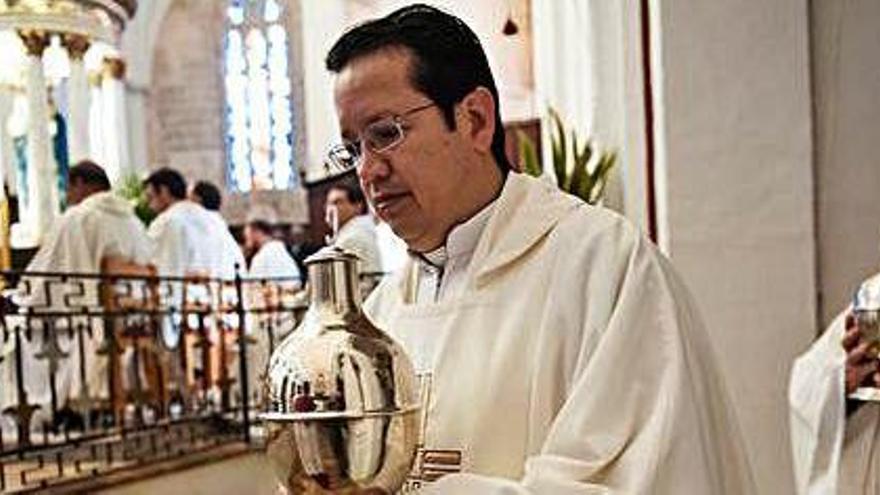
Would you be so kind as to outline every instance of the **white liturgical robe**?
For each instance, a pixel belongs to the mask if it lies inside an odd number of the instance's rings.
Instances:
[[[546,183],[512,172],[489,213],[460,281],[442,297],[424,299],[418,295],[420,271],[412,261],[382,282],[364,306],[370,318],[400,341],[412,358],[421,383],[422,421],[418,455],[404,491],[422,488],[424,493],[463,494],[740,494],[755,493],[737,424],[706,333],[685,287],[666,259],[626,221],[607,210],[591,207]]]
[[[243,251],[231,233],[228,225],[223,217],[217,211],[207,211],[209,218],[211,219],[212,237],[217,240],[217,252],[218,259],[214,270],[216,275],[221,278],[229,280],[234,279],[237,264],[241,273],[245,273],[246,265]]]
[[[110,192],[101,192],[92,195],[67,210],[55,223],[45,241],[27,267],[27,271],[52,272],[100,273],[101,261],[105,256],[119,256],[138,263],[147,263],[151,252],[151,246],[142,222],[136,217],[130,203]],[[42,278],[36,278],[32,289],[20,301],[21,305],[34,307],[38,311],[64,310],[65,299],[73,308],[84,307],[95,308],[99,304],[96,283],[86,283],[82,288],[54,282],[46,286],[51,293],[50,300],[46,301]],[[76,341],[67,337],[67,332],[62,332],[56,339],[61,350],[68,355],[59,361],[55,377],[60,407],[67,400],[79,395],[81,388],[79,371],[80,355]],[[29,401],[44,406],[50,401],[49,368],[45,360],[32,359],[42,346],[41,337],[23,345],[23,355],[26,360],[24,378]],[[99,323],[92,319],[93,333],[83,339],[85,357],[88,361],[86,379],[92,395],[103,393],[106,386],[106,364],[103,359],[96,359],[96,351],[102,336],[94,327]],[[17,401],[12,359],[6,359],[2,365],[11,368],[4,375],[3,407]]]
[[[374,274],[382,271],[381,257],[378,245],[375,225],[370,215],[361,215],[352,218],[340,228],[334,244],[357,255],[360,259],[359,269],[360,273]]]
[[[301,279],[301,273],[295,261],[287,250],[282,241],[278,240],[271,240],[263,245],[252,258],[248,277],[257,279],[279,277]]]
[[[69,208],[54,226],[52,231],[27,268],[28,271],[73,271],[95,273],[99,272],[102,258],[109,255],[120,256],[139,263],[147,263],[151,249],[143,223],[135,216],[132,204],[111,192],[100,192],[86,198],[78,204]]]
[[[181,200],[172,205],[158,216],[150,225],[148,233],[154,244],[153,261],[157,268],[159,275],[179,277],[198,272],[212,276],[221,277],[225,272],[223,264],[225,243],[218,237],[217,220],[213,218],[209,212],[200,205],[188,200]]]
[[[880,494],[880,455],[877,451],[880,441],[880,403],[864,403],[848,417],[846,411],[845,382],[845,368],[846,352],[842,345],[845,329],[845,318],[849,309],[840,314],[809,350],[797,359],[792,370],[789,393],[791,433],[797,494]]]

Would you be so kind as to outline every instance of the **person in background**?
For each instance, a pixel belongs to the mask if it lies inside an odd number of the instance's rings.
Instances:
[[[371,276],[376,276],[382,273],[381,257],[379,251],[374,220],[367,212],[366,202],[363,193],[358,185],[354,183],[343,182],[331,186],[327,194],[325,206],[325,218],[331,229],[338,225],[338,231],[335,241],[335,245],[350,251],[357,255],[360,259],[359,269],[362,275]]]
[[[219,276],[225,272],[221,265],[223,244],[215,240],[216,222],[202,205],[186,199],[187,188],[185,179],[178,171],[168,168],[162,168],[155,171],[144,181],[148,205],[158,215],[149,226],[148,234],[153,241],[154,249],[152,260],[161,276],[181,277],[196,274],[211,276]]]
[[[255,337],[254,344],[249,347],[249,361],[255,364],[249,368],[249,379],[252,384],[257,385],[259,376],[263,373],[272,347],[296,327],[297,322],[289,310],[297,296],[297,292],[302,286],[302,277],[297,264],[288,251],[283,241],[275,237],[277,219],[274,210],[267,206],[255,206],[249,213],[244,232],[246,249],[253,254],[248,272],[248,279],[245,286],[246,302],[250,311],[248,315],[248,332]],[[279,311],[271,311],[282,304],[287,310]],[[269,309],[265,313],[259,309]],[[300,291],[299,296],[305,296]]]
[[[53,225],[44,242],[26,268],[30,272],[45,272],[99,274],[103,258],[114,256],[142,264],[148,263],[151,253],[151,244],[143,224],[135,215],[133,205],[111,191],[110,180],[101,166],[84,159],[71,168],[67,179],[66,200],[68,208]],[[93,328],[91,335],[83,332],[83,350],[87,361],[85,383],[81,382],[79,370],[80,350],[71,338],[57,338],[62,351],[68,353],[67,358],[60,361],[54,376],[60,405],[77,398],[87,388],[92,397],[106,396],[107,372],[107,361],[96,352],[104,336]],[[64,311],[84,307],[94,308],[99,306],[98,283],[74,279],[71,284],[47,283],[40,277],[27,277],[14,297],[17,303],[39,312]],[[44,405],[50,403],[49,371],[45,361],[34,359],[24,365],[25,387],[32,403]],[[0,395],[0,410],[14,403],[16,387],[3,385]],[[3,383],[14,384],[13,360],[7,359],[0,365],[9,367],[0,379]],[[36,346],[22,353],[27,359],[35,355],[42,344],[38,338],[24,345]],[[66,320],[62,319],[58,323],[62,326]],[[93,318],[89,323],[97,325]]]
[[[248,219],[244,230],[245,248],[249,251],[254,253],[248,271],[249,278],[256,279],[277,277],[294,278],[300,281],[293,285],[297,288],[301,285],[301,273],[295,261],[288,251],[283,241],[274,236],[276,217],[274,211],[268,207],[254,207],[248,215]]]
[[[220,244],[218,250],[219,261],[217,267],[219,277],[228,280],[234,278],[236,267],[244,274],[246,267],[245,259],[241,247],[230,232],[227,222],[220,213],[220,208],[222,204],[222,195],[218,187],[208,181],[198,181],[189,192],[189,199],[201,205],[207,210],[212,221],[212,237],[216,238]]]

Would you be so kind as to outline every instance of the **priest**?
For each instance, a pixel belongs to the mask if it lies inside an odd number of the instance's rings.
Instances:
[[[287,249],[283,241],[276,238],[274,234],[276,219],[274,211],[269,206],[254,206],[248,216],[247,222],[244,230],[245,248],[254,254],[248,271],[249,278],[254,279],[284,278],[285,287],[295,290],[301,286],[301,275],[298,265]]]
[[[628,222],[610,211],[590,206],[544,182],[512,171],[506,155],[497,88],[479,39],[460,19],[426,5],[412,5],[358,26],[344,34],[331,49],[325,63],[334,76],[334,99],[343,142],[332,149],[330,158],[340,167],[356,168],[365,193],[377,213],[407,244],[412,256],[402,270],[384,280],[366,303],[367,315],[401,342],[412,358],[421,380],[422,421],[418,455],[404,489],[441,494],[584,494],[588,493],[723,494],[755,493],[737,425],[708,337],[689,293],[669,261]],[[357,487],[363,493],[389,493],[394,486]]]

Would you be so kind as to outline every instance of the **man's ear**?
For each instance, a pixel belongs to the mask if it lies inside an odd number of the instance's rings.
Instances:
[[[472,141],[477,149],[484,152],[491,152],[491,146],[495,130],[495,116],[496,102],[487,88],[479,86],[463,98],[458,105],[457,124]]]

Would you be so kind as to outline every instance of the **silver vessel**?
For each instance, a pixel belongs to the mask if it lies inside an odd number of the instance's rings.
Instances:
[[[860,335],[861,340],[868,343],[868,353],[874,359],[880,358],[880,274],[863,282],[857,290],[854,296],[852,310]],[[862,386],[858,388],[851,394],[849,398],[880,403],[880,391],[875,387]]]
[[[411,362],[400,346],[368,320],[361,310],[356,256],[335,247],[328,247],[306,260],[309,274],[310,305],[300,326],[281,343],[270,358],[266,381],[266,411],[261,416],[267,427],[267,454],[279,480],[292,493],[308,493],[310,485],[333,491],[376,488],[392,493],[402,485],[410,469],[417,442],[417,413],[416,381]]]

